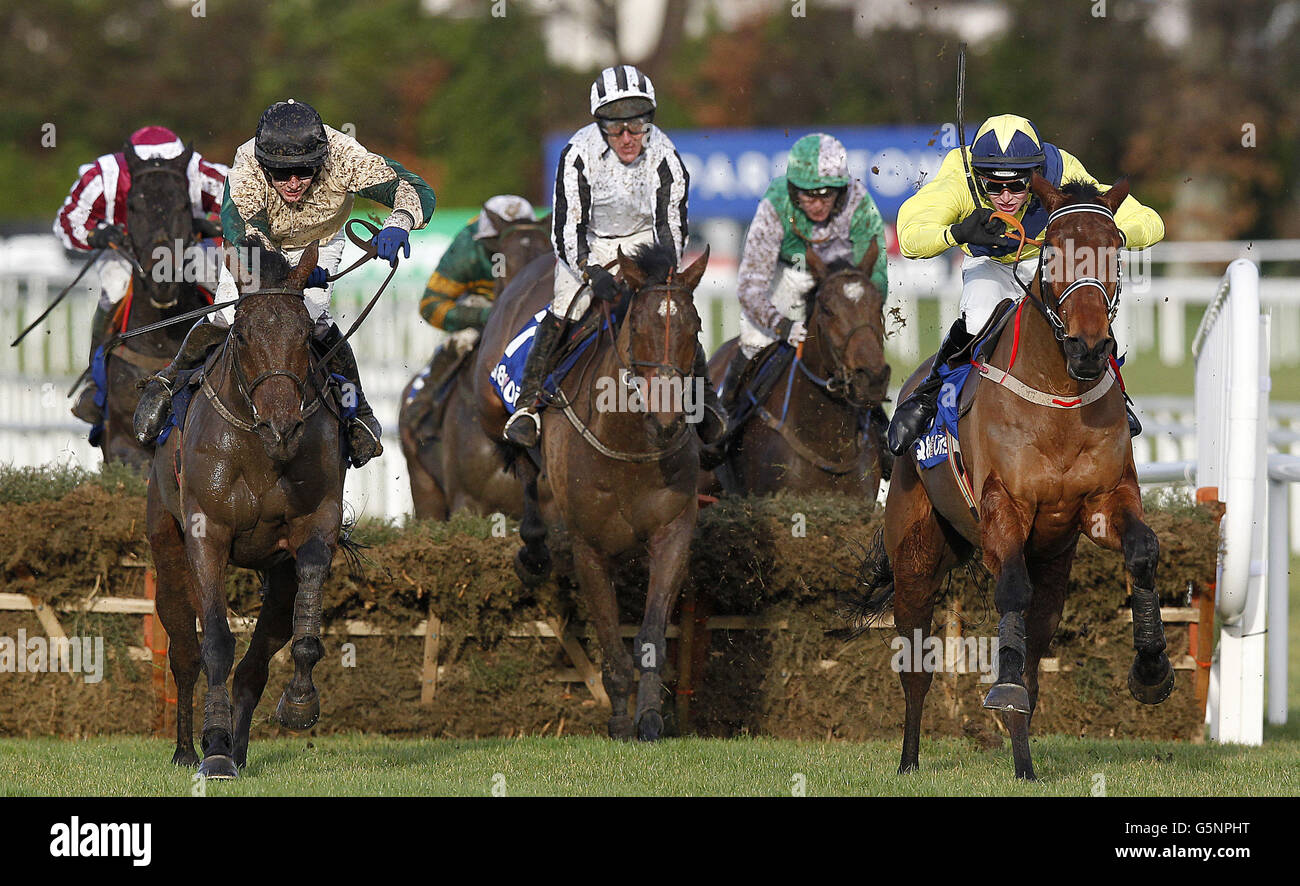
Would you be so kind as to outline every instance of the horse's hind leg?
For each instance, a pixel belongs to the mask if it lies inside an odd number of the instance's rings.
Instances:
[[[1160,545],[1153,531],[1145,524],[1135,473],[1130,465],[1125,480],[1093,511],[1084,515],[1085,529],[1099,546],[1122,550],[1131,587],[1135,657],[1128,679],[1128,686],[1133,697],[1144,704],[1159,704],[1170,696],[1174,683],[1174,673],[1166,652],[1166,643],[1155,580]]]
[[[330,546],[318,535],[313,535],[296,550],[297,592],[294,601],[291,654],[295,664],[295,671],[277,706],[277,717],[286,728],[296,731],[306,731],[319,720],[320,708],[319,696],[312,679],[312,670],[324,653],[321,639],[323,586],[329,574],[332,557]]]
[[[1030,695],[1024,681],[1027,653],[1025,613],[1029,610],[1033,594],[1024,548],[1028,533],[1028,523],[998,477],[991,473],[985,482],[981,498],[981,536],[985,565],[996,576],[995,605],[1000,615],[998,641],[998,680],[985,698],[984,707],[1001,712],[1012,741],[1012,748],[1017,778],[1034,779],[1028,736],[1028,722],[1031,711]]]
[[[267,591],[248,650],[235,671],[233,683],[235,733],[233,758],[237,767],[242,769],[246,765],[252,719],[267,682],[270,660],[288,641],[292,633],[292,615],[296,589],[295,565],[291,560],[271,567],[268,573]]]
[[[156,610],[160,621],[170,640],[169,651],[170,664],[177,688],[177,711],[176,716],[177,738],[172,764],[194,767],[200,761],[193,744],[193,694],[200,670],[200,656],[196,622],[194,585],[182,539],[180,525],[150,495],[148,511],[149,537],[157,580]]]
[[[1026,732],[1032,724],[1032,714],[1036,710],[1039,693],[1039,664],[1049,647],[1061,617],[1070,572],[1077,544],[1077,536],[1067,550],[1048,561],[1028,561],[1028,570],[1033,589],[1033,596],[1026,616],[1027,650],[1024,680],[1030,699],[1031,712],[1027,719]]]
[[[652,742],[661,737],[663,731],[662,706],[662,667],[667,658],[665,634],[669,618],[688,570],[690,545],[693,535],[697,513],[693,500],[679,516],[652,536],[649,545],[650,566],[648,595],[642,625],[634,640],[633,650],[640,672],[635,719],[638,738]]]
[[[575,534],[571,539],[573,561],[579,584],[591,615],[602,650],[602,675],[604,688],[610,699],[612,711],[608,726],[610,738],[629,739],[633,736],[633,721],[627,712],[633,677],[633,663],[620,632],[618,605],[608,562],[583,539]]]
[[[524,514],[518,531],[525,546],[517,551],[514,562],[516,574],[526,586],[534,586],[547,579],[551,570],[551,557],[545,542],[547,531],[541,515],[538,492],[539,469],[526,454],[521,454],[516,462],[517,473],[524,485]]]
[[[903,640],[903,656],[898,668],[905,698],[905,717],[902,750],[898,772],[903,775],[919,768],[919,741],[924,703],[934,675],[925,666],[925,641],[932,633],[935,597],[942,577],[958,560],[947,539],[916,472],[915,464],[910,458],[903,460],[891,487],[886,508],[886,545],[893,571],[893,611],[896,631]]]

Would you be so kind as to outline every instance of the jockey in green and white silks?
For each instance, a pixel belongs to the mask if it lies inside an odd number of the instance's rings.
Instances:
[[[738,273],[739,298],[741,307],[739,351],[730,364],[723,385],[723,397],[729,408],[734,407],[737,385],[754,354],[779,339],[797,346],[806,336],[806,299],[815,284],[804,259],[809,248],[826,264],[843,259],[858,265],[874,241],[880,250],[870,279],[884,297],[887,293],[887,263],[883,221],[870,194],[862,183],[851,179],[846,149],[836,138],[821,132],[801,137],[790,150],[786,174],[773,179],[759,205],[747,233]],[[888,421],[877,406],[872,415],[876,422]]]
[[[619,285],[606,267],[620,252],[628,256],[636,247],[653,242],[671,244],[680,262],[688,236],[687,203],[689,176],[670,138],[653,124],[656,102],[653,84],[645,74],[632,65],[618,65],[602,71],[590,89],[590,108],[595,121],[577,132],[560,153],[553,198],[552,238],[556,253],[553,301],[536,331],[521,381],[516,411],[505,426],[505,440],[531,448],[540,440],[540,391],[565,323],[580,319],[593,298],[615,301]],[[692,374],[705,380],[704,417],[696,428],[706,443],[721,438],[726,425],[705,371],[706,361],[701,347]]]
[[[979,129],[967,154],[981,201],[976,207],[959,148],[949,152],[936,175],[901,206],[897,226],[900,250],[906,258],[932,258],[955,246],[963,250],[961,313],[941,344],[930,374],[909,398],[898,405],[889,429],[888,446],[897,456],[930,427],[935,415],[940,387],[938,368],[957,355],[986,324],[997,304],[1006,299],[1019,300],[1024,294],[1015,277],[1028,285],[1038,267],[1039,247],[1026,244],[1017,263],[1018,240],[1006,237],[1008,225],[990,217],[995,210],[1010,213],[1023,224],[1027,237],[1037,239],[1047,226],[1048,213],[1028,187],[1036,170],[1056,188],[1069,181],[1099,184],[1074,156],[1041,139],[1034,125],[1023,116],[1004,114],[988,118]],[[1164,238],[1164,226],[1159,214],[1129,195],[1113,217],[1131,250],[1149,247]],[[1130,431],[1134,436],[1142,429],[1130,409]]]

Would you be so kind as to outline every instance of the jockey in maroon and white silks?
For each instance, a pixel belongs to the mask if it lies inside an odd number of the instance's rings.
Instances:
[[[124,153],[104,154],[79,168],[77,180],[55,218],[53,231],[68,249],[89,250],[96,248],[89,242],[97,227],[127,224],[126,200],[131,180]],[[199,219],[219,212],[228,169],[225,165],[208,161],[196,151],[191,157],[187,171],[193,216]],[[125,296],[131,277],[131,263],[114,251],[105,250],[96,263],[101,283],[100,307],[113,306]],[[173,159],[184,153],[185,147],[181,139],[168,129],[160,126],[147,126],[130,135],[129,142],[141,159]]]

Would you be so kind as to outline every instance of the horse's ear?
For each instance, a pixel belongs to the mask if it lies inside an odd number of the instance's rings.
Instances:
[[[194,153],[193,143],[191,142],[186,144],[183,153],[179,156],[178,165],[180,168],[184,169],[188,168],[191,159]]]
[[[694,261],[691,265],[681,272],[681,278],[685,286],[692,291],[697,287],[705,272],[707,266],[710,249],[707,245],[702,255]]]
[[[308,277],[318,264],[318,246],[317,242],[312,242],[303,252],[298,263],[290,273],[286,281],[286,288],[298,290],[303,289]]]
[[[124,142],[122,151],[124,155],[126,164],[129,171],[133,171],[141,166],[142,162],[135,152],[134,147],[129,140]]]
[[[812,248],[805,248],[805,258],[808,270],[819,284],[827,275],[827,269],[825,264]]]
[[[866,274],[870,275],[873,271],[879,256],[879,240],[874,237],[862,261],[859,266],[859,270]]]
[[[646,276],[637,263],[624,254],[620,246],[617,251],[617,258],[619,269],[624,279],[634,292],[640,290],[645,284]]]
[[[1101,203],[1107,207],[1113,214],[1117,212],[1120,206],[1129,194],[1130,186],[1127,177],[1120,179],[1114,183],[1108,191],[1100,197]]]
[[[1033,193],[1037,196],[1050,216],[1064,201],[1064,195],[1043,176],[1039,172],[1035,171],[1032,177],[1030,186]]]
[[[509,223],[499,215],[491,210],[485,207],[482,211],[496,231],[498,235],[505,230]]]

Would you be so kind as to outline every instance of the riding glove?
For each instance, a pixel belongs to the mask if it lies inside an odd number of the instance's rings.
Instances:
[[[109,248],[111,246],[123,246],[126,242],[126,235],[124,227],[120,225],[101,222],[88,236],[87,241],[91,247],[101,249]]]
[[[590,283],[593,294],[596,298],[606,302],[614,302],[618,296],[618,284],[613,275],[601,265],[593,263],[587,266],[586,277]]]
[[[381,229],[371,241],[376,248],[377,258],[382,260],[389,261],[391,267],[395,268],[398,262],[397,255],[400,248],[404,258],[410,258],[410,252],[409,231],[397,226],[389,226]]]
[[[326,288],[328,273],[326,268],[317,265],[310,273],[303,288]]]
[[[991,218],[993,210],[986,207],[980,207],[960,222],[949,227],[949,232],[955,243],[989,247],[1002,245],[1006,227],[1004,222]]]

